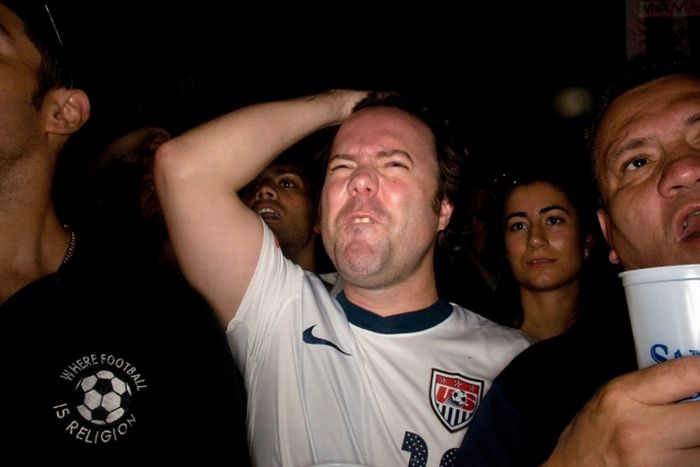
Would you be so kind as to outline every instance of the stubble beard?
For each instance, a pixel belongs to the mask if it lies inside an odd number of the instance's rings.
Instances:
[[[377,288],[383,285],[383,273],[387,272],[390,268],[391,248],[388,244],[384,245],[372,245],[363,240],[351,240],[349,244],[345,245],[336,245],[334,249],[332,257],[339,274],[349,283],[362,288]]]

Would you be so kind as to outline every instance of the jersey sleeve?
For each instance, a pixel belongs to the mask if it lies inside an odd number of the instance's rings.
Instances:
[[[304,273],[302,269],[284,256],[271,229],[262,220],[264,235],[257,267],[235,317],[227,325],[226,332],[235,361],[241,372],[245,374],[245,362],[252,353],[262,353],[280,327],[286,326],[287,320],[281,315],[291,309],[284,305],[295,299],[301,292]]]

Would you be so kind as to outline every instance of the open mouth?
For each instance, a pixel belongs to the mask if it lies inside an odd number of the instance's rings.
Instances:
[[[270,208],[262,208],[257,211],[257,214],[264,220],[276,220],[280,218],[279,213]]]
[[[696,210],[688,214],[684,219],[681,228],[681,234],[680,236],[682,240],[689,239],[700,238],[700,210]]]

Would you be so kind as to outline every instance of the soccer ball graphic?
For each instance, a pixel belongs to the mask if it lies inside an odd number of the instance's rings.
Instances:
[[[457,407],[461,407],[466,403],[467,399],[467,395],[464,391],[460,390],[457,390],[453,391],[450,397],[450,401],[452,406]]]
[[[116,422],[127,412],[131,399],[131,390],[128,384],[108,370],[102,370],[81,380],[75,388],[81,394],[77,410],[84,419],[95,425],[106,425]]]

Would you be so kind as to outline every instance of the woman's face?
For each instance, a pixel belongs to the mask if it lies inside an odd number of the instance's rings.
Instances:
[[[546,182],[536,182],[531,184],[518,186],[512,190],[505,200],[504,232],[506,253],[513,275],[521,287],[535,291],[553,290],[577,280],[584,261],[584,243],[582,237],[578,214],[565,193],[554,185]]]

